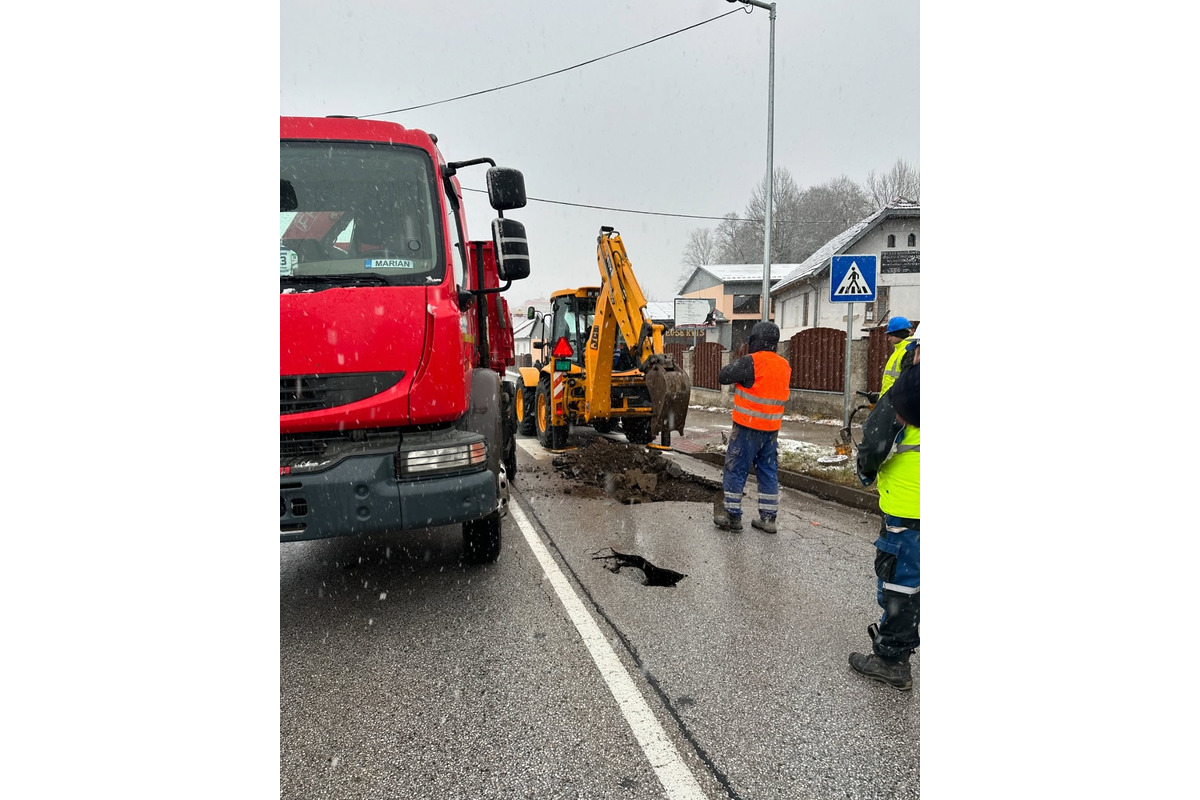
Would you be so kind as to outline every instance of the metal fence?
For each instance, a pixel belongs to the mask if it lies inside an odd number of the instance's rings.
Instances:
[[[826,391],[840,391],[844,387],[846,335],[844,331],[830,328],[810,328],[797,333],[790,338],[789,359],[791,370],[790,388]]]
[[[719,389],[718,375],[722,365],[722,357],[725,350],[719,343],[714,342],[698,343],[693,352],[693,372],[692,381],[694,386],[709,389]]]

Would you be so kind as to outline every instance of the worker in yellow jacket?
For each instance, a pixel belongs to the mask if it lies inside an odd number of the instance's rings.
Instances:
[[[903,362],[907,352],[913,344],[911,339],[912,331],[912,324],[906,317],[898,316],[890,319],[887,326],[887,341],[893,346],[893,350],[885,365],[881,381],[880,398],[886,393],[901,373],[903,366],[908,366]]]
[[[850,653],[849,664],[856,672],[900,690],[909,690],[913,687],[909,657],[919,644],[920,582],[920,346],[914,352],[914,364],[903,371],[877,405],[864,425],[864,440],[859,449],[857,463],[859,479],[867,486],[877,478],[882,522],[876,543],[877,602],[884,611],[880,621],[867,627],[873,650],[872,654]]]

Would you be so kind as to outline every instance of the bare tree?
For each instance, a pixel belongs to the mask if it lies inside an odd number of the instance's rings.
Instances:
[[[772,263],[795,263],[802,245],[796,223],[802,216],[800,208],[803,193],[787,168],[774,168],[774,184],[772,194],[771,255]],[[757,255],[745,263],[761,263],[765,225],[766,193],[765,177],[754,190],[745,211],[745,217],[751,220],[750,224],[757,246]]]
[[[863,188],[845,175],[817,186],[811,187],[803,193],[798,206],[795,228],[798,241],[796,262],[803,261],[830,240],[867,216],[874,210],[871,200]]]
[[[902,199],[918,203],[920,199],[920,172],[902,159],[898,159],[887,174],[880,176],[873,170],[869,173],[866,185],[876,208],[881,208],[898,199]]]
[[[759,224],[760,230],[756,238],[752,221],[741,220],[734,212],[729,212],[717,226],[714,233],[717,262],[725,264],[739,264],[761,262],[762,251],[761,220]]]
[[[712,230],[707,228],[697,228],[690,232],[688,241],[684,248],[683,263],[693,268],[715,263],[716,241]]]
[[[802,190],[786,168],[778,167],[774,171],[771,248],[771,263],[800,263],[831,239],[867,216],[876,208],[868,191],[844,175],[825,183]],[[766,188],[765,178],[754,189],[742,217],[731,212],[713,229],[694,230],[684,251],[684,263],[693,267],[711,263],[736,264],[762,263],[765,224]],[[919,193],[919,176],[901,161],[893,170],[906,188],[915,185]],[[885,179],[874,178],[878,184]]]
[[[683,252],[682,260],[685,266],[677,278],[675,284],[674,292],[678,294],[683,288],[686,282],[696,268],[715,263],[715,258],[717,247],[715,236],[712,230],[707,228],[698,228],[691,231]]]

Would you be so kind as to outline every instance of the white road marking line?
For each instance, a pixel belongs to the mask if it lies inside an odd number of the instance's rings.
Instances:
[[[509,510],[571,619],[643,751],[669,798],[680,800],[703,799],[704,795],[699,784],[682,759],[597,624],[573,589],[524,513],[516,503],[509,503]]]
[[[540,444],[536,438],[523,439],[518,438],[515,443],[528,454],[535,458],[547,456],[548,452]]]

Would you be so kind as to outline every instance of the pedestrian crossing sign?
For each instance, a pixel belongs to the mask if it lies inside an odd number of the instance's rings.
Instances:
[[[874,302],[876,297],[877,255],[841,255],[831,257],[831,302]]]

